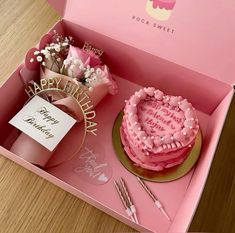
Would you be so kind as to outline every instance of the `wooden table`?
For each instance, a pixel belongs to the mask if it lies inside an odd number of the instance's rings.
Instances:
[[[57,233],[62,232],[68,233],[73,232],[106,233],[115,232],[134,232],[134,230],[75,197],[0,155],[0,233],[10,232],[15,233],[21,232],[25,233],[48,232],[53,232]],[[215,156],[205,189],[189,231],[214,232],[226,232],[230,233],[235,232],[235,145],[235,99],[234,99],[228,115],[221,139]],[[0,83],[2,83],[22,60],[27,49],[33,47],[43,34],[59,19],[59,15],[47,4],[45,0],[0,0]]]

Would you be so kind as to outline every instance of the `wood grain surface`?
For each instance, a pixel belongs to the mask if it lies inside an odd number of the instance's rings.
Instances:
[[[57,233],[62,232],[66,233],[79,232],[99,233],[120,232],[134,232],[134,230],[52,184],[5,158],[0,155],[0,233],[16,233],[20,232],[25,233],[50,232]],[[235,232],[235,139],[235,98],[232,103],[215,157],[212,166],[204,192],[190,228],[191,232],[226,232],[230,233]],[[45,0],[0,0],[0,84],[4,81],[14,69],[23,59],[25,53],[29,48],[33,47],[43,34],[59,19],[59,15],[47,4]]]

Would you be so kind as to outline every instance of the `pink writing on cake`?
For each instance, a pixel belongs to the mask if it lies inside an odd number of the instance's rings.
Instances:
[[[155,102],[157,101],[153,102],[155,101],[149,101],[145,102],[145,104],[146,105],[153,108],[154,109],[160,109],[161,107],[161,103],[159,102]]]
[[[172,122],[168,120],[166,120],[167,118],[165,117],[168,117],[176,123],[178,124],[182,124],[183,122],[183,120],[181,116],[177,116],[175,115],[179,113],[178,112],[174,112],[167,109],[163,107],[164,108],[159,107],[158,109],[160,109],[160,113],[155,110],[157,109],[149,109],[147,110],[147,114],[152,116],[157,119],[162,121],[164,124],[168,125]]]
[[[179,124],[180,124],[184,121],[183,120],[181,117],[177,117],[174,112],[172,112],[165,108],[162,108],[161,110],[164,114],[164,116],[168,116],[174,121]]]
[[[147,116],[145,123],[151,127],[153,129],[158,129],[160,131],[166,131],[166,129],[162,126],[157,123],[159,122],[154,122],[154,120],[148,117]]]
[[[181,111],[178,111],[174,109],[170,109],[163,105],[161,102],[148,100],[150,101],[142,102],[140,105],[138,113],[140,121],[145,123],[144,130],[152,135],[154,135],[158,133],[161,134],[164,132],[169,132],[173,133],[177,130],[181,128],[183,125],[184,118]]]
[[[171,122],[171,120],[169,120],[163,116],[159,114],[156,112],[155,112],[151,109],[150,108],[147,112],[148,115],[153,117],[153,119],[157,119],[155,120],[160,121],[166,125],[167,125],[169,126]]]

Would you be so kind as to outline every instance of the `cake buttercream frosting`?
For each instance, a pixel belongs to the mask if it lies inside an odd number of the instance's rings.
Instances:
[[[162,91],[158,90],[153,87],[149,87],[140,90],[130,97],[125,106],[123,119],[120,131],[121,135],[121,139],[126,153],[133,162],[138,166],[148,169],[158,171],[175,166],[182,163],[186,158],[195,142],[195,139],[199,129],[198,119],[194,108],[188,101],[180,96],[175,96],[165,95]]]

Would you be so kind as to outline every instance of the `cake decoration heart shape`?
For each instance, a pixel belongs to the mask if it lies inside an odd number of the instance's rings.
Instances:
[[[192,104],[180,96],[175,96],[165,95],[162,91],[158,90],[153,87],[148,87],[137,91],[126,103],[122,124],[120,131],[122,143],[125,151],[131,160],[137,165],[143,168],[151,170],[158,171],[181,164],[186,158],[188,153],[193,145],[194,145],[196,136],[199,130],[199,122]]]

